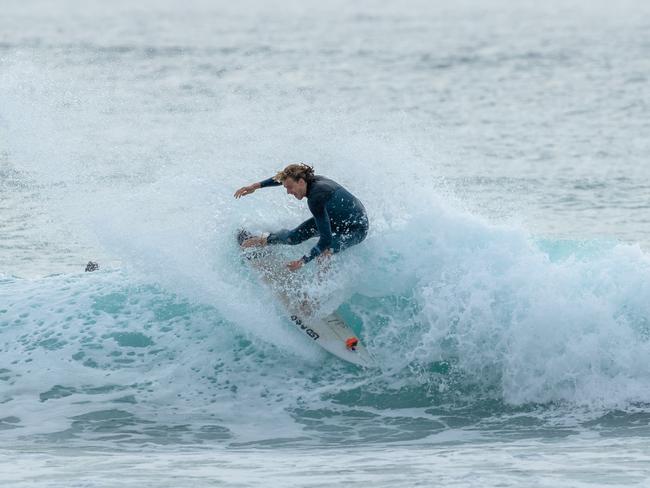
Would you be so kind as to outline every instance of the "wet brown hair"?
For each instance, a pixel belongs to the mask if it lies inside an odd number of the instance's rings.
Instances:
[[[287,166],[281,171],[276,174],[273,178],[277,183],[282,183],[289,177],[297,181],[302,178],[307,182],[309,182],[313,179],[314,175],[314,171],[313,167],[304,163],[295,163]]]

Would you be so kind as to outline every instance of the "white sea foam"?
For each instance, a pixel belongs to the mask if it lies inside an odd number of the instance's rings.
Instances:
[[[71,12],[72,2],[8,2],[3,3],[0,86],[0,277],[0,436],[5,446],[47,450],[43,457],[16,450],[1,467],[19,466],[18,475],[0,474],[15,486],[64,485],[79,477],[75,466],[59,463],[49,446],[91,446],[115,453],[85,485],[108,483],[116,470],[132,475],[118,449],[153,450],[155,476],[186,475],[176,453],[167,457],[162,446],[200,445],[220,451],[226,465],[215,468],[197,451],[181,461],[203,476],[235,476],[245,487],[272,478],[281,486],[305,475],[279,448],[310,447],[309,474],[327,462],[350,474],[313,480],[400,485],[397,467],[413,481],[430,481],[432,464],[444,484],[464,484],[471,465],[478,485],[521,485],[523,472],[532,473],[531,484],[591,483],[596,479],[622,485],[643,479],[649,402],[650,288],[647,139],[647,6],[632,1],[517,4],[494,0],[482,5],[411,2],[411,6],[335,3],[184,2],[181,14],[175,2],[93,2]],[[335,257],[326,279],[314,280],[315,264],[300,272],[322,312],[340,310],[382,365],[366,372],[339,362],[294,333],[275,297],[242,262],[233,235],[242,226],[258,232],[294,226],[309,216],[306,206],[273,187],[236,201],[231,195],[239,186],[268,177],[288,162],[303,160],[347,187],[365,203],[372,223],[367,241]],[[299,257],[309,244],[278,250],[280,260]],[[505,460],[526,460],[504,475],[492,469]],[[618,449],[629,457],[615,460],[622,472],[600,454]],[[105,462],[92,454],[78,454],[79,465]],[[81,273],[90,258],[101,262],[99,272]],[[596,440],[600,433],[617,438],[626,448]],[[326,446],[351,449],[340,456]]]

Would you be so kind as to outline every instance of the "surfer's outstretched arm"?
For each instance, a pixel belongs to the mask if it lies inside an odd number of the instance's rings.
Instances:
[[[260,183],[255,183],[250,185],[239,188],[235,193],[234,196],[237,199],[241,198],[241,197],[252,193],[257,189],[261,188]]]
[[[262,181],[254,183],[250,185],[242,187],[235,192],[234,197],[238,199],[246,195],[253,193],[256,189],[272,186],[279,186],[282,184],[276,181],[275,181],[273,177]]]

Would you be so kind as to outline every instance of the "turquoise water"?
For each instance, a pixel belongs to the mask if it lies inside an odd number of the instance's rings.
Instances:
[[[544,6],[495,0],[478,5],[419,2],[390,6],[377,3],[147,2],[138,3],[7,2],[0,23],[0,430],[0,479],[6,486],[322,486],[356,483],[384,486],[642,486],[649,474],[650,396],[650,263],[648,87],[648,8],[641,3],[553,2]],[[316,299],[323,313],[340,311],[381,364],[365,371],[331,357],[295,332],[278,302],[241,260],[233,235],[242,226],[258,231],[294,226],[308,216],[305,206],[277,189],[265,189],[238,201],[231,197],[237,187],[268,177],[286,163],[302,159],[346,186],[368,207],[372,227],[366,242],[334,258],[330,271],[318,280],[315,265],[300,271],[301,290]],[[293,259],[306,249],[276,249],[282,259]],[[90,259],[100,262],[99,272],[82,272]]]

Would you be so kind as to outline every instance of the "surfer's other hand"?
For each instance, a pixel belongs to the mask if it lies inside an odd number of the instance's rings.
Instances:
[[[287,268],[291,271],[295,271],[299,269],[304,265],[304,261],[301,259],[293,261],[292,261],[287,264]]]
[[[267,241],[266,237],[261,236],[263,237],[252,237],[247,239],[242,242],[241,247],[243,248],[258,247],[262,247],[266,245]]]
[[[245,186],[239,189],[235,192],[234,196],[237,200],[243,196],[253,193],[257,188],[254,184],[252,185]]]

